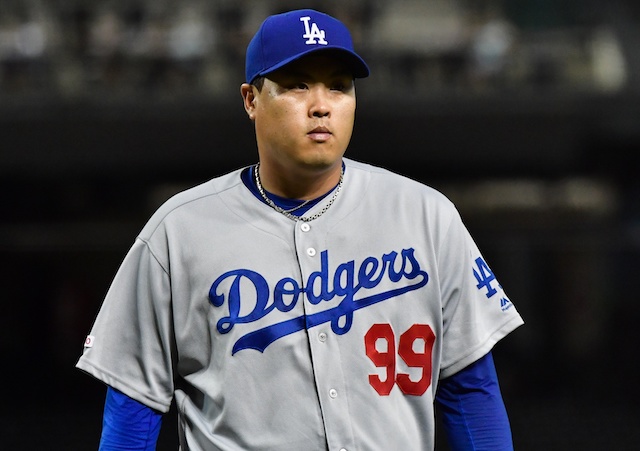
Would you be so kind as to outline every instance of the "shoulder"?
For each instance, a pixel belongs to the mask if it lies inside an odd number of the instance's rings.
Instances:
[[[366,180],[367,185],[367,190],[376,193],[377,196],[392,196],[399,200],[409,198],[412,200],[411,204],[415,206],[415,201],[422,201],[437,207],[442,208],[456,210],[456,208],[446,195],[434,188],[426,184],[408,177],[384,168],[361,162],[345,158],[346,169],[355,179]]]
[[[149,237],[166,222],[174,218],[180,218],[194,211],[212,208],[218,203],[221,202],[220,197],[226,192],[234,189],[243,184],[240,175],[244,168],[242,168],[210,180],[180,192],[174,195],[164,202],[155,212],[148,221],[139,236],[144,239]]]

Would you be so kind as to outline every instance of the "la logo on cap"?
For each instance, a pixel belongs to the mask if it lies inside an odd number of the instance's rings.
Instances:
[[[302,37],[307,39],[305,43],[308,44],[316,44],[327,45],[328,43],[325,39],[325,30],[320,30],[316,23],[308,24],[312,17],[306,16],[299,19],[304,23],[305,29],[305,34],[302,35]]]

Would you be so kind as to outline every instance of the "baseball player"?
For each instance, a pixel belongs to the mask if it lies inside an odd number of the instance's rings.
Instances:
[[[470,236],[454,206],[440,192],[389,171],[343,157],[353,130],[356,101],[354,79],[368,77],[369,67],[354,50],[348,29],[334,18],[314,10],[299,10],[267,17],[246,49],[246,82],[240,86],[244,107],[255,128],[259,163],[216,178],[172,197],[152,216],[135,241],[116,274],[76,366],[108,385],[100,449],[155,449],[162,417],[175,398],[179,419],[179,441],[181,450],[433,450],[435,441],[435,407],[441,409],[449,442],[454,450],[512,450],[510,428],[491,355],[493,346],[523,322]]]

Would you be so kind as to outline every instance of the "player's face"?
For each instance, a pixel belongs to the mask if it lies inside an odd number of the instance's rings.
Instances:
[[[356,103],[355,88],[352,75],[345,65],[338,60],[325,55],[311,55],[290,64],[268,76],[260,92],[253,88],[249,106],[245,94],[245,106],[249,115],[254,121],[261,165],[268,166],[272,172],[309,174],[339,168],[341,160],[351,138],[354,122]]]

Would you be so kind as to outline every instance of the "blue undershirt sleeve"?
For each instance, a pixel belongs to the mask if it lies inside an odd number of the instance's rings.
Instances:
[[[103,417],[103,425],[99,451],[155,451],[161,425],[162,414],[144,405],[113,388],[108,386]]]
[[[500,390],[496,371],[491,352],[484,356],[466,368],[448,378],[441,380],[436,395],[436,405],[440,412],[443,426],[451,451],[513,451],[513,445],[510,425]]]

